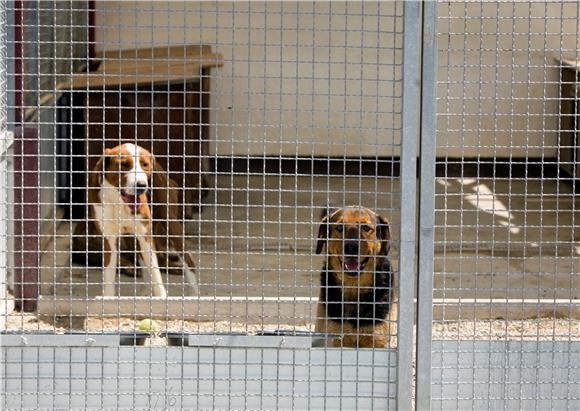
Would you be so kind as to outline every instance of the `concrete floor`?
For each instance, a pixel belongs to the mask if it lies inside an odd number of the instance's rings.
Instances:
[[[186,225],[186,242],[195,257],[202,296],[233,297],[317,297],[321,257],[314,253],[320,208],[329,201],[339,204],[362,204],[376,209],[391,219],[394,242],[391,255],[397,271],[400,227],[400,180],[392,178],[303,176],[234,176],[227,174],[215,179],[211,195],[200,215]],[[551,180],[546,181],[530,180],[449,179],[437,181],[436,215],[435,298],[580,299],[580,239],[578,205],[568,186]],[[100,295],[101,270],[70,266],[68,259],[72,228],[68,222],[61,222],[54,238],[42,255],[42,294],[65,298],[73,296],[90,298]],[[145,288],[142,279],[120,275],[120,294],[126,296],[144,295]],[[180,296],[188,293],[179,276],[167,276],[169,295]]]

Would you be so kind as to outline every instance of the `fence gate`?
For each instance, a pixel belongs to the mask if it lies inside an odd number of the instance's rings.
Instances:
[[[2,244],[1,408],[7,410],[84,409],[410,409],[413,405],[413,341],[416,222],[418,107],[421,44],[419,2],[209,2],[15,1],[1,3],[2,68],[0,132],[7,143],[6,131],[14,132],[14,152],[2,150]]]
[[[575,193],[577,174],[577,104],[580,12],[578,3],[530,2],[448,2],[425,8],[428,33],[437,33],[437,71],[423,66],[424,101],[437,92],[437,127],[428,109],[422,130],[437,130],[437,146],[423,139],[421,147],[427,152],[427,164],[421,168],[421,182],[417,336],[417,408],[439,410],[459,409],[560,410],[578,409],[580,402],[580,293],[577,197]],[[432,198],[435,202],[434,249],[430,238]],[[430,156],[436,148],[437,176],[433,180]],[[423,54],[429,56],[435,48],[426,47]],[[429,46],[432,40],[428,35],[423,44]],[[437,19],[431,13],[437,7]]]

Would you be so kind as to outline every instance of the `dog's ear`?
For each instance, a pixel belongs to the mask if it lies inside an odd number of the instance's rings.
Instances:
[[[156,185],[156,181],[158,174],[159,174],[165,170],[160,170],[159,167],[158,163],[153,155],[154,154],[149,153],[150,166],[149,169],[149,177],[148,175],[149,180],[152,184],[150,185],[154,186]]]
[[[387,255],[390,249],[391,245],[391,236],[390,227],[388,219],[381,215],[377,215],[377,229],[376,227],[377,236],[381,241],[381,254]]]
[[[318,238],[316,250],[316,254],[321,254],[322,251],[325,245],[328,238],[329,232],[328,217],[326,214],[322,219],[320,226],[319,225]]]
[[[115,156],[117,152],[115,149],[107,148],[105,148],[104,153],[101,159],[102,160],[104,161],[103,165],[105,168],[105,170],[108,166],[113,156]]]
[[[170,219],[182,219],[183,203],[181,200],[181,190],[178,184],[171,178],[166,170],[157,162],[152,162],[151,180],[150,189],[153,204],[164,204],[168,206],[163,208],[157,207],[155,209],[155,217],[167,221]],[[165,212],[165,216],[158,217],[160,212]]]
[[[153,202],[167,202],[167,198],[157,198],[159,195],[159,193],[163,193],[163,196],[167,197],[168,181],[167,173],[164,169],[154,158],[152,154],[150,158],[151,163],[150,174],[149,178],[150,182],[150,188],[152,192]]]
[[[163,168],[159,165],[158,165],[157,161],[154,155],[150,152],[151,170],[154,170],[158,167],[160,167]]]
[[[164,196],[169,195],[169,198],[165,198],[161,201],[165,203],[169,200],[175,200],[170,203],[178,203],[178,197],[172,198],[172,194],[176,196],[178,191],[178,187],[177,183],[169,177],[168,173],[151,155],[151,173],[150,178],[152,183],[151,188],[161,189]],[[156,193],[152,194],[155,195]]]
[[[331,202],[327,207],[323,208],[320,213],[320,219],[323,220],[324,218],[328,218],[338,211],[340,207],[334,206]]]
[[[149,153],[150,165],[150,179],[152,179],[159,174],[165,174],[165,170],[164,169],[159,163],[154,155],[150,152],[147,152]]]
[[[103,179],[104,173],[108,166],[108,161],[109,156],[105,155],[99,158],[99,159],[93,168],[89,173],[88,182],[89,187],[97,187],[101,186]]]

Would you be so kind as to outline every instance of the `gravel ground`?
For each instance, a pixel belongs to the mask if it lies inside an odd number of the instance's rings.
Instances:
[[[580,341],[580,320],[572,319],[563,319],[541,318],[540,319],[509,321],[501,320],[483,321],[447,322],[433,322],[433,340],[489,340],[560,341]],[[138,329],[139,319],[127,318],[110,319],[61,317],[48,319],[41,319],[32,314],[16,312],[6,316],[6,330],[17,331],[53,331],[57,333],[61,333],[71,329],[91,331],[129,331]],[[216,332],[220,333],[241,332],[253,334],[259,331],[272,331],[276,329],[303,331],[313,331],[313,324],[301,327],[281,324],[274,326],[263,327],[258,324],[232,323],[225,321],[218,322],[168,321],[157,321],[157,331],[164,331],[204,333]],[[153,345],[164,345],[164,339],[156,337],[148,341]]]
[[[444,340],[514,340],[534,341],[536,340],[547,341],[580,341],[580,320],[574,319],[565,319],[541,318],[540,319],[522,320],[513,320],[509,321],[503,320],[479,321],[449,322],[433,322],[433,339]]]

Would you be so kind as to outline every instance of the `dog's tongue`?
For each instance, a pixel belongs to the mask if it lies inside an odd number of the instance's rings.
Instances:
[[[358,262],[355,258],[354,260],[346,260],[345,262],[345,266],[346,270],[351,271],[357,271],[359,267]]]
[[[124,201],[131,211],[132,213],[136,213],[138,211],[140,204],[140,196],[137,196],[128,194],[124,194],[122,197]]]

